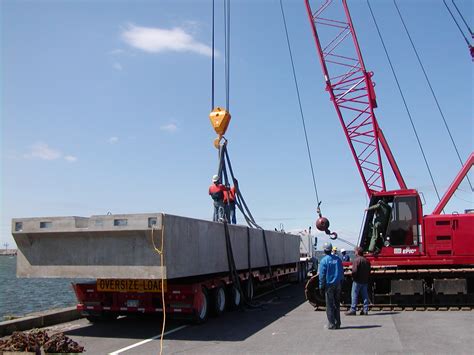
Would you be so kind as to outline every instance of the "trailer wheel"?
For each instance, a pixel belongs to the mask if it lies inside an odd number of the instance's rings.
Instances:
[[[244,289],[246,294],[246,298],[249,302],[253,300],[254,294],[254,278],[251,276],[249,276],[244,285]]]
[[[242,301],[242,297],[241,293],[238,288],[234,285],[232,285],[229,290],[230,302],[229,301],[231,310],[232,309],[236,309],[240,307]]]
[[[212,291],[212,311],[213,315],[218,316],[222,314],[225,310],[227,302],[227,297],[224,286],[222,284],[218,286]]]
[[[209,313],[209,297],[207,289],[203,286],[202,286],[200,291],[197,292],[195,296],[194,303],[194,308],[195,314],[194,319],[195,323],[199,323],[197,324],[203,323],[207,320]]]

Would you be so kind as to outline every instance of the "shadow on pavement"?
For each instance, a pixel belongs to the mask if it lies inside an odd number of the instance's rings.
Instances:
[[[165,336],[166,339],[208,341],[240,341],[246,339],[290,312],[306,301],[304,295],[304,284],[294,284],[260,298],[254,302],[259,306],[234,311],[226,312],[217,318],[210,317],[205,324],[193,325],[188,321],[180,321],[167,318],[166,332],[184,324],[190,324],[189,328]],[[68,336],[111,338],[145,339],[161,335],[161,314],[155,317],[149,318],[135,317],[137,318],[124,317],[112,322],[90,324],[83,327],[65,332]]]

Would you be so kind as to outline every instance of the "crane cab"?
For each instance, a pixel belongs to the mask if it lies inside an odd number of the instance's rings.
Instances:
[[[423,251],[422,234],[422,216],[421,201],[417,190],[397,190],[372,194],[365,218],[363,231],[358,245],[363,248],[364,252],[375,255],[386,256],[420,255]]]

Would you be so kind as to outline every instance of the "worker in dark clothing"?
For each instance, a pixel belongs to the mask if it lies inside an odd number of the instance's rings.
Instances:
[[[340,304],[341,288],[344,274],[342,260],[337,256],[331,254],[332,250],[332,246],[330,242],[326,242],[323,247],[325,256],[321,261],[319,267],[319,286],[321,295],[325,295],[326,306],[326,310],[328,321],[327,329],[339,329],[341,324],[340,315]]]
[[[372,234],[369,246],[368,251],[378,253],[383,245],[383,236],[386,231],[390,217],[391,213],[391,208],[387,201],[385,197],[380,200],[375,205],[368,207],[367,211],[375,210],[375,214],[372,226]]]
[[[232,224],[236,224],[236,191],[238,187],[238,183],[237,179],[234,179],[234,186],[227,191],[224,192],[224,203],[226,211],[227,220]]]
[[[350,262],[350,257],[347,253],[345,249],[341,249],[342,259],[343,262]]]
[[[360,315],[368,315],[369,304],[368,293],[368,281],[371,270],[371,266],[369,261],[363,256],[363,250],[360,246],[355,248],[356,257],[352,265],[352,279],[353,279],[351,295],[351,307],[349,311],[344,314],[347,315],[356,315],[356,307],[357,307],[359,292],[362,296],[363,302],[363,308],[360,313]]]
[[[214,204],[214,208],[213,221],[220,221],[224,220],[225,216],[224,193],[228,190],[225,186],[221,184],[220,179],[218,175],[214,175],[212,179],[212,184],[209,188],[209,194],[213,200]]]

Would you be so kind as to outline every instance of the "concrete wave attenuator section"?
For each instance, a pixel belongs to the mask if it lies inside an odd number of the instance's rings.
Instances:
[[[209,221],[160,213],[142,214],[99,215],[88,217],[60,217],[16,218],[12,220],[12,233],[18,247],[17,270],[17,277],[64,278],[127,278],[148,279],[161,278],[163,272],[166,279],[171,279],[226,272],[228,271],[224,228],[224,224]],[[250,253],[250,265],[255,268],[267,266],[262,230],[249,228],[250,238],[247,237],[247,226],[229,225],[230,237],[237,269],[243,270],[248,268]],[[299,236],[272,231],[265,231],[271,265],[278,265],[294,263],[299,262]],[[161,265],[160,255],[154,247],[161,248],[162,236],[164,247],[164,265]]]

